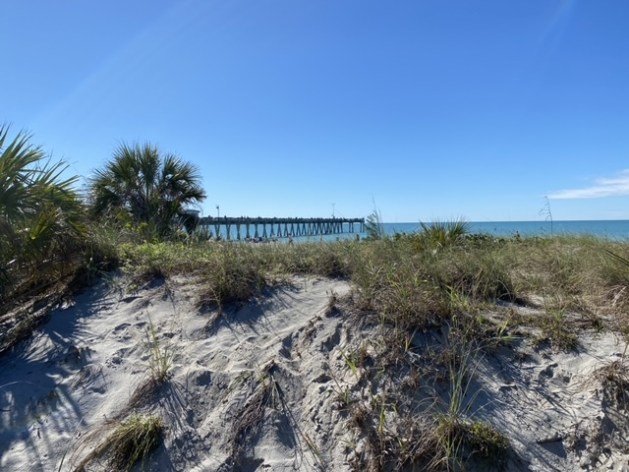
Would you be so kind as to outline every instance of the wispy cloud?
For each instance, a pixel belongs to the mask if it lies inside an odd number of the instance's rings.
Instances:
[[[629,195],[629,169],[625,169],[615,176],[610,178],[600,178],[595,180],[593,185],[584,188],[560,190],[548,195],[552,199],[588,199],[610,197]]]

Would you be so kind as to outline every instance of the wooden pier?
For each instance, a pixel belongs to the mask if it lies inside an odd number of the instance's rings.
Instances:
[[[351,233],[364,233],[364,218],[274,218],[252,217],[226,217],[203,217],[198,219],[198,226],[214,237],[219,236],[227,240],[256,239],[260,238],[265,239],[302,237]]]

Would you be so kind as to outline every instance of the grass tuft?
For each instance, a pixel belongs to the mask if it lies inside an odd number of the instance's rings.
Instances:
[[[509,440],[501,433],[486,423],[478,421],[469,423],[465,425],[465,440],[470,448],[472,453],[480,456],[485,459],[490,459],[492,463],[496,464],[505,462],[506,457],[510,447]]]
[[[162,345],[159,339],[157,329],[149,318],[149,327],[147,330],[147,346],[150,355],[149,360],[149,366],[153,382],[157,385],[166,381],[169,377],[173,366],[174,354],[169,347]]]
[[[109,470],[130,471],[140,460],[144,467],[146,460],[153,449],[157,446],[164,428],[162,420],[155,416],[145,416],[135,414],[119,424],[103,442],[86,457],[76,469],[83,472],[88,464],[97,459],[105,459],[108,464]]]
[[[550,341],[552,347],[558,350],[567,351],[575,350],[578,346],[578,337],[572,327],[572,323],[567,322],[565,312],[558,310],[551,309],[537,319],[536,322],[542,330],[542,336],[536,340],[537,344],[541,344],[545,341]]]
[[[244,254],[236,248],[226,246],[223,250],[216,252],[211,265],[204,268],[202,277],[207,288],[203,299],[203,303],[217,306],[220,310],[227,304],[237,302],[245,302],[261,292],[266,285],[266,281],[262,269],[255,259],[251,260],[246,259],[247,253]]]
[[[421,231],[416,235],[415,242],[417,249],[439,249],[461,244],[469,233],[469,225],[462,219],[455,219],[455,220],[443,222],[437,221],[430,223],[420,223]]]

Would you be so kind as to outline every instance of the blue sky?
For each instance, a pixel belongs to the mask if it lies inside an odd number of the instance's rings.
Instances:
[[[625,0],[517,0],[309,1],[293,0],[87,1],[5,0],[0,21],[3,72],[0,76],[0,120],[33,133],[35,142],[71,164],[71,171],[86,176],[107,161],[118,144],[149,141],[200,166],[208,196],[203,212],[233,215],[328,216],[334,207],[337,216],[365,216],[377,205],[386,221],[412,221],[464,217],[471,221],[545,219],[540,213],[549,195],[554,219],[629,219],[629,3]]]

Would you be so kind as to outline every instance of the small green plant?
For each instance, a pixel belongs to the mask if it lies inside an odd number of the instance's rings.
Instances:
[[[475,421],[465,425],[465,440],[472,453],[486,459],[491,459],[492,463],[496,465],[504,463],[510,446],[509,440],[504,435],[488,424],[480,421]]]
[[[335,376],[331,376],[334,383],[333,391],[334,390],[336,402],[336,406],[339,411],[349,411],[356,401],[356,399],[349,385],[342,385]]]
[[[443,415],[438,418],[436,427],[434,431],[436,441],[436,453],[430,465],[430,469],[445,470],[459,470],[462,465],[462,460],[463,428],[464,423],[462,419],[447,415]]]
[[[436,414],[436,426],[434,431],[435,454],[431,464],[434,469],[461,470],[464,460],[479,451],[479,446],[471,440],[475,437],[470,435],[470,428],[475,424],[472,420],[475,413],[472,409],[479,392],[471,392],[471,386],[475,369],[475,358],[480,348],[472,335],[474,331],[474,324],[459,316],[454,316],[449,329],[446,346],[447,352],[443,355],[447,360],[447,364],[449,380],[449,390],[446,402],[442,407],[442,411]],[[480,431],[476,425],[476,431]]]
[[[380,438],[384,438],[387,420],[387,397],[386,392],[378,396],[372,397],[372,407],[374,411],[377,411],[378,415],[378,424],[376,430]]]
[[[564,310],[548,309],[546,313],[540,317],[538,322],[539,326],[542,331],[542,336],[538,339],[538,343],[548,339],[555,349],[567,351],[576,349],[578,345],[578,337],[571,327],[571,324],[567,322]]]
[[[147,346],[149,350],[149,364],[152,380],[157,384],[164,382],[169,378],[173,365],[174,355],[170,348],[161,344],[156,327],[149,318],[149,327],[147,331]]]
[[[380,213],[376,208],[372,213],[367,216],[365,223],[365,231],[367,235],[367,240],[379,240],[384,238],[386,234],[385,235],[384,225],[383,227],[382,218]]]
[[[506,319],[499,323],[489,322],[491,321],[485,322],[489,325],[482,332],[482,339],[479,345],[484,349],[491,349],[512,344],[518,337],[509,333],[511,329],[516,323],[517,315],[513,315],[511,310],[510,313]],[[476,323],[483,324],[478,322]]]
[[[452,287],[446,287],[446,291],[449,305],[453,313],[469,313],[475,311],[475,308],[469,297],[465,294],[460,292],[456,289]]]
[[[510,448],[510,442],[505,436],[487,423],[475,421],[444,415],[439,418],[435,432],[439,452],[432,461],[431,465],[433,469],[442,470],[464,470],[463,464],[473,458],[477,464],[489,463],[494,467],[504,467]]]
[[[488,424],[481,421],[475,421],[467,425],[467,440],[474,449],[474,451],[485,457],[495,457],[499,455],[503,455],[509,447],[509,440],[501,433]]]
[[[164,428],[162,420],[158,417],[135,414],[123,421],[108,435],[106,439],[89,454],[79,465],[76,470],[81,472],[86,470],[86,466],[97,459],[106,459],[110,470],[131,471],[139,460],[144,467],[146,460],[153,449],[157,446]]]
[[[353,350],[343,350],[341,354],[347,366],[351,371],[354,376],[360,377],[359,373],[359,369],[363,367],[368,356],[367,349],[364,345],[360,345],[360,346]]]
[[[349,355],[344,352],[342,354],[346,364],[350,369],[353,375],[357,377],[358,377],[358,367],[356,361],[356,360],[351,354]]]
[[[419,234],[419,243],[425,248],[444,248],[450,246],[459,244],[464,241],[465,236],[469,234],[469,224],[463,219],[455,219],[455,220],[443,222],[437,221],[430,223],[426,223],[420,222],[421,230]]]

